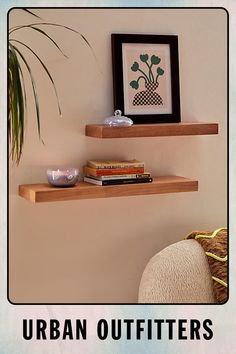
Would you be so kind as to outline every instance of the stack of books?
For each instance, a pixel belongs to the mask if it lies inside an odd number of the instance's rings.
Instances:
[[[125,184],[144,183],[148,183],[153,182],[149,172],[145,172],[144,163],[140,161],[136,160],[121,161],[103,160],[91,160],[87,162],[87,166],[84,166],[84,181],[90,183],[98,185],[110,185]]]

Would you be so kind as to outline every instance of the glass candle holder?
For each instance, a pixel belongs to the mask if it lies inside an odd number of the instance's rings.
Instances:
[[[47,169],[47,177],[49,184],[50,184],[57,187],[69,187],[73,186],[77,183],[79,176],[79,172],[78,168],[68,167],[62,168],[64,167],[59,167],[61,168],[53,168]]]

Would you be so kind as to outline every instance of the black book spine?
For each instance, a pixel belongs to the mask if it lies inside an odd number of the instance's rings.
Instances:
[[[126,179],[108,180],[102,181],[102,185],[111,185],[128,184],[147,183],[153,182],[151,181],[154,180],[150,177],[148,178],[142,178]]]

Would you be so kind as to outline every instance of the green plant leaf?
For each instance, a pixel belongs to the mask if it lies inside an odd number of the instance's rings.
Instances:
[[[135,72],[139,69],[139,64],[136,62],[135,61],[131,67],[131,70]]]
[[[55,83],[47,67],[38,55],[25,43],[11,37],[13,32],[26,28],[36,31],[45,37],[66,57],[67,57],[63,52],[57,43],[47,32],[42,29],[43,26],[50,26],[63,28],[78,34],[89,47],[91,50],[97,62],[98,61],[92,47],[89,42],[83,34],[67,26],[53,23],[43,22],[38,22],[27,25],[15,26],[9,30],[9,44],[8,53],[9,57],[8,72],[8,100],[9,104],[8,117],[8,124],[9,140],[11,144],[11,155],[13,160],[19,163],[21,157],[24,138],[25,115],[27,103],[27,98],[24,81],[24,78],[18,58],[25,65],[30,77],[34,97],[39,138],[43,142],[41,137],[40,116],[39,105],[36,84],[30,67],[26,59],[18,47],[13,44],[15,42],[27,48],[37,59],[43,68],[49,78],[54,90],[56,96],[59,113],[61,116],[61,110]],[[25,8],[22,9],[22,10],[42,20],[39,16]]]
[[[38,32],[47,37],[56,47],[61,53],[64,57],[68,58],[68,57],[62,50],[52,37],[49,36],[46,32],[41,29],[36,27],[33,25],[21,25],[23,26],[18,26],[16,30],[24,29],[25,28],[29,28]]]
[[[41,20],[43,19],[31,11],[25,8],[22,8],[22,10],[40,19]]]
[[[42,142],[43,142],[42,138],[41,137],[40,116],[40,114],[39,105],[37,93],[35,81],[31,70],[29,65],[26,60],[22,54],[19,50],[19,49],[12,45],[13,49],[18,53],[25,65],[29,73],[31,81],[34,97],[35,102],[36,114],[38,131],[39,137]]]
[[[37,23],[33,23],[29,25],[25,25],[25,27],[34,26],[47,26],[60,27],[66,29],[75,33],[78,34],[89,47],[93,54],[93,55],[97,62],[98,62],[96,55],[91,45],[84,35],[78,31],[74,29],[64,25],[47,22],[39,22]],[[11,34],[15,31],[19,30],[20,29],[24,27],[22,26],[15,26],[10,29],[9,34]]]
[[[22,86],[20,78],[20,65],[18,61],[16,53],[13,46],[9,45],[9,68],[8,72],[9,84],[9,93],[8,104],[9,108],[8,115],[8,122],[11,122],[8,126],[8,130],[9,138],[11,142],[11,150],[10,154],[13,160],[18,164],[22,153],[22,149],[24,141],[24,102]]]
[[[140,60],[143,62],[147,62],[148,58],[149,58],[148,54],[141,54],[140,56]]]
[[[157,74],[159,75],[163,75],[164,74],[164,70],[162,68],[158,67],[157,70]]]
[[[13,39],[9,40],[12,42],[16,42],[22,45],[28,49],[38,60],[42,66],[50,80],[52,84],[57,100],[58,109],[60,116],[62,115],[57,91],[54,81],[48,69],[44,63],[41,59],[29,46],[22,42],[18,40]]]
[[[152,55],[151,59],[151,63],[155,65],[158,65],[159,64],[161,60],[158,56]]]
[[[45,26],[49,26],[60,27],[66,29],[75,33],[79,34],[81,37],[90,48],[93,52],[93,49],[91,45],[84,35],[81,33],[67,26],[59,24],[52,23],[46,22],[40,22],[38,23],[34,23],[29,25],[25,25],[26,28],[27,27],[38,26],[42,25]],[[10,29],[9,34],[11,34],[15,31],[20,29],[24,27],[24,26],[15,26]]]
[[[25,114],[27,111],[27,98],[25,86],[24,77],[22,71],[21,66],[19,66],[20,77],[22,84],[23,92],[24,102],[25,110]]]
[[[135,89],[137,90],[139,87],[139,85],[137,81],[134,80],[130,82],[130,86]]]

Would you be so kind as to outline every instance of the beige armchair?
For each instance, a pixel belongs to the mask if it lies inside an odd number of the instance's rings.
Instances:
[[[213,286],[210,272],[206,256],[202,247],[196,240],[191,239],[178,242],[167,247],[151,258],[146,267],[142,276],[139,289],[138,302],[141,303],[214,303]]]

